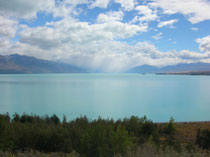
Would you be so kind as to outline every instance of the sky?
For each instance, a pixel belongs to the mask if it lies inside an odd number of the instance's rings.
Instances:
[[[210,0],[38,0],[34,1],[30,0],[0,0],[0,55],[5,55],[16,54],[32,56],[42,59],[64,62],[70,64],[95,71],[110,72],[119,72],[127,70],[133,67],[145,64],[153,65],[159,67],[181,63],[206,62],[210,63]]]

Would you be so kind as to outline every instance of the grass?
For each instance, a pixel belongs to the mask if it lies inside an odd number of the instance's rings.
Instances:
[[[194,151],[189,152],[188,150],[183,147],[181,152],[179,152],[175,151],[172,147],[166,147],[165,149],[161,148],[161,149],[156,147],[155,145],[149,144],[145,144],[144,146],[140,147],[135,151],[133,153],[132,151],[128,153],[129,154],[125,157],[209,157],[209,152],[204,151],[197,149]]]
[[[175,151],[174,149],[170,147],[166,147],[165,149],[161,148],[159,148],[152,144],[148,143],[140,147],[138,147],[135,151],[129,150],[127,153],[127,155],[123,156],[119,154],[117,154],[113,157],[209,157],[210,155],[210,153],[207,151],[203,151],[198,149],[194,151],[189,152],[188,150],[183,148],[184,149],[180,152]],[[73,152],[68,154],[60,153],[43,153],[35,151],[27,151],[25,152],[18,152],[14,154],[15,153],[4,152],[0,152],[0,157],[80,157],[80,155],[74,151]]]
[[[68,154],[60,153],[43,153],[35,151],[27,151],[25,152],[18,152],[14,154],[15,153],[5,152],[0,152],[0,157],[79,157],[79,154],[74,151],[73,152]]]
[[[203,129],[207,129],[210,130],[210,122],[184,122],[182,123],[175,123],[176,127],[176,139],[182,143],[195,143],[197,132],[199,128],[203,130]]]

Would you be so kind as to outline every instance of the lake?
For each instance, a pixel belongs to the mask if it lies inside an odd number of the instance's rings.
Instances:
[[[173,75],[161,75],[123,74],[23,74],[15,75],[0,75],[0,113],[4,113],[9,112],[11,116],[15,112],[20,114],[24,113],[41,115],[42,116],[47,114],[49,115],[56,114],[60,117],[66,115],[68,119],[73,119],[77,117],[86,115],[89,119],[94,119],[100,116],[104,118],[113,118],[115,119],[127,117],[133,115],[141,117],[145,115],[150,119],[156,122],[164,122],[169,120],[172,115],[176,121],[206,121],[210,120],[210,76],[195,76]]]

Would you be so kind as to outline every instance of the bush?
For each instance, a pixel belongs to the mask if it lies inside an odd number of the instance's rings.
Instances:
[[[127,156],[129,152],[135,152],[136,149],[144,148],[145,144],[150,144],[155,146],[154,152],[165,146],[166,149],[174,147],[173,151],[178,150],[180,146],[178,142],[174,140],[174,135],[176,131],[173,117],[167,124],[160,128],[160,124],[156,124],[149,120],[145,116],[141,118],[134,116],[122,120],[120,119],[116,121],[112,120],[99,118],[91,121],[86,116],[77,118],[68,122],[65,115],[62,122],[56,115],[41,117],[34,115],[29,115],[25,114],[21,115],[15,114],[11,120],[8,114],[6,115],[0,115],[0,150],[15,153],[19,151],[24,152],[31,150],[42,152],[46,154],[55,152],[63,154],[75,151],[83,157],[109,157],[118,155]],[[167,137],[164,141],[159,142],[161,136]]]
[[[198,129],[196,143],[200,148],[205,149],[210,149],[210,131],[206,129],[201,131],[202,130]]]

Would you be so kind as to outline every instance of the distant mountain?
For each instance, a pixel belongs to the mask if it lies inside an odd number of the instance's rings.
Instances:
[[[86,71],[77,67],[67,64],[50,61],[38,59],[34,57],[26,56],[15,54],[13,55],[5,56],[1,56],[0,54],[0,73],[11,74],[9,73],[21,74],[40,73],[81,73],[86,72]]]
[[[172,66],[168,66],[161,68],[160,72],[177,72],[192,71],[210,71],[210,63],[203,63],[199,62],[197,63],[181,64],[174,65]]]
[[[126,72],[131,73],[155,73],[160,69],[154,66],[148,65],[141,65],[143,66],[138,66],[131,69]]]
[[[85,73],[91,70],[85,69],[83,69],[67,64],[64,63],[51,61],[38,59],[34,57],[26,56],[22,55],[14,54],[15,55],[3,56],[0,55],[0,74],[22,74],[43,73]],[[210,63],[205,63],[197,62],[199,63],[180,64],[167,66],[160,68],[154,66],[148,65],[143,65],[135,67],[127,71],[129,73],[166,73],[187,74],[198,74],[201,72],[206,71],[210,72]]]
[[[154,66],[146,65],[138,66],[131,69],[126,72],[131,73],[167,73],[184,72],[201,71],[210,71],[210,63],[203,63],[199,62],[197,63],[192,63],[186,64],[188,63],[184,64],[182,63],[180,64],[167,66],[160,68]]]

